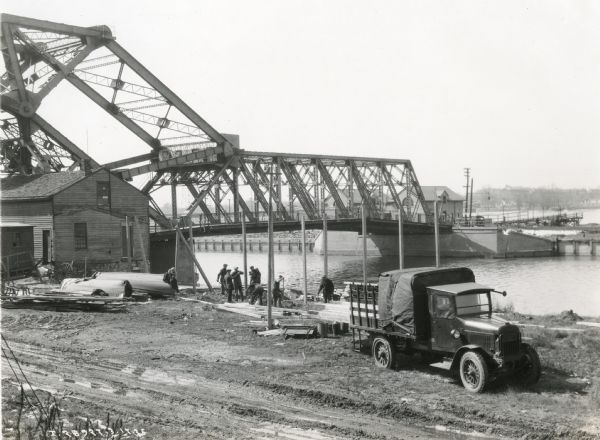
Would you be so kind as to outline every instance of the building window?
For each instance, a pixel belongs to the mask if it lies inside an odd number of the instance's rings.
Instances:
[[[87,223],[74,223],[74,249],[77,250],[87,249]]]
[[[107,180],[102,182],[97,182],[97,206],[102,207],[110,207],[110,184]]]

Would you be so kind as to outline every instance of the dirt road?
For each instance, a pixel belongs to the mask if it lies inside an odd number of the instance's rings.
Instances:
[[[481,396],[467,393],[449,373],[419,363],[418,358],[404,358],[399,371],[377,370],[369,356],[351,351],[351,337],[303,340],[255,336],[246,317],[216,310],[210,306],[180,301],[158,301],[143,305],[132,305],[127,313],[98,313],[3,310],[2,332],[20,362],[25,374],[40,395],[52,394],[60,398],[63,419],[74,424],[83,417],[92,419],[121,418],[126,426],[147,432],[145,438],[183,439],[214,438],[255,439],[260,438],[317,439],[351,438],[384,439],[403,438],[410,439],[483,437],[496,438],[596,438],[600,435],[599,400],[592,379],[572,377],[555,370],[546,370],[539,384],[532,390],[524,390],[500,383]],[[4,437],[11,437],[19,392],[16,378],[3,357],[2,370]]]

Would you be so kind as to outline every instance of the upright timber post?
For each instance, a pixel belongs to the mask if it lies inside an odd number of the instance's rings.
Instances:
[[[399,249],[398,247],[399,255],[399,269],[402,270],[404,269],[404,263],[403,240],[403,227],[402,208],[398,209],[398,231]]]
[[[434,221],[435,243],[435,250],[436,268],[440,268],[440,259],[439,236],[439,227],[438,216],[437,203],[437,199],[435,199],[433,209],[434,207]]]
[[[308,294],[307,289],[307,268],[306,245],[306,233],[305,226],[304,213],[302,213],[300,218],[301,222],[302,238],[302,247],[303,269],[303,276],[304,304],[305,308],[308,308],[307,295]]]
[[[362,260],[363,270],[363,286],[366,298],[367,280],[367,231],[366,212],[366,208],[363,200],[361,208],[362,216],[362,223],[363,245],[363,256]]]
[[[192,251],[195,251],[193,236],[193,225],[192,218],[193,217],[189,216],[190,221],[189,230],[189,241]],[[196,293],[196,276],[195,271],[193,263],[191,267],[192,269],[192,292],[194,296]]]
[[[323,235],[324,265],[324,269],[323,276],[328,276],[328,238],[327,219],[327,215],[324,211],[323,214]]]
[[[128,270],[132,272],[132,264],[131,245],[131,236],[129,226],[129,220],[128,216],[125,216],[125,221],[126,243],[126,247]]]
[[[177,221],[178,216],[177,212],[178,208],[177,203],[177,184],[175,180],[174,178],[171,184],[171,191],[172,213],[172,221],[174,225]]]
[[[241,215],[242,233],[242,247],[243,251],[244,283],[244,292],[247,291],[248,287],[247,263],[247,241],[246,230],[245,217],[245,213],[242,209]]]
[[[267,319],[268,329],[272,329],[272,291],[273,269],[272,265],[273,259],[272,260],[273,246],[273,228],[272,205],[272,196],[273,186],[272,167],[270,167],[269,180],[269,190],[268,213],[268,270],[267,303],[268,312],[267,315]]]

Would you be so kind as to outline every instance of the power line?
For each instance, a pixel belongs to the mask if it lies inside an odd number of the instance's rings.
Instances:
[[[21,367],[19,362],[14,352],[10,347],[4,335],[0,335],[10,353],[23,377],[25,381],[30,388],[35,398],[39,405],[40,412],[45,414],[48,418],[48,413],[46,412],[42,403]],[[2,347],[2,352],[7,360],[8,364],[20,385],[23,386],[22,382],[15,371],[12,367],[10,360],[5,351]],[[30,405],[33,406],[29,400],[27,399]]]

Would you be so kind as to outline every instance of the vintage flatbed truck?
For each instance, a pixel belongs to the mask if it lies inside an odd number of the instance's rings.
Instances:
[[[377,285],[352,284],[350,291],[351,326],[355,350],[359,350],[366,345],[370,345],[376,366],[384,368],[395,368],[398,353],[412,354],[418,353],[430,363],[445,361],[451,371],[458,374],[464,387],[470,392],[482,392],[488,383],[501,377],[512,376],[526,386],[538,382],[541,373],[540,360],[534,348],[524,341],[519,327],[497,316],[492,313],[492,293],[506,294],[475,282],[475,276],[468,267],[439,269],[427,268],[393,271],[381,274]]]

